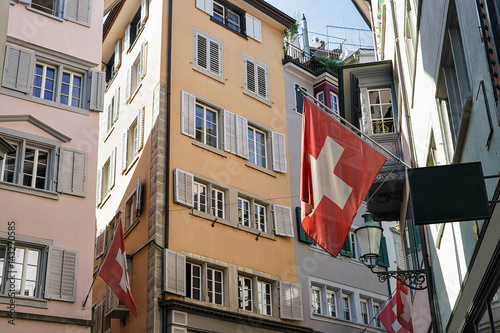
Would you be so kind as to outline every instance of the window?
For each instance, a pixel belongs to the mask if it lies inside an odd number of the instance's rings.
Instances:
[[[219,23],[240,34],[243,34],[244,32],[242,25],[244,14],[240,9],[227,2],[223,0],[213,1],[213,20]]]
[[[257,99],[267,104],[269,103],[269,71],[267,66],[260,62],[244,54],[244,92]]]
[[[317,97],[318,101],[324,104],[324,95],[323,91],[318,92],[316,95],[316,99]]]
[[[223,68],[222,51],[223,43],[222,41],[203,32],[195,28],[194,29],[195,40],[193,68],[198,71],[220,81],[223,81]]]
[[[224,219],[225,204],[224,203],[224,192],[220,190],[216,189],[212,189],[212,193],[211,197],[212,203],[211,207],[212,211],[212,215],[216,216],[220,218]]]
[[[238,198],[238,220],[239,224],[249,227],[250,225],[250,203],[247,199]]]
[[[223,271],[207,268],[207,284],[208,302],[216,304],[223,305]]]
[[[272,314],[272,307],[271,284],[266,282],[260,281],[258,281],[258,292],[259,308],[260,314],[262,314],[271,316]]]
[[[97,204],[99,205],[102,201],[102,200],[106,199],[109,193],[114,186],[115,182],[115,165],[116,147],[111,152],[107,159],[103,164],[103,166],[99,169],[98,173],[97,182]]]
[[[319,287],[312,286],[311,289],[311,297],[313,312],[315,314],[322,314],[321,307],[322,309],[321,290]]]
[[[353,232],[349,232],[343,245],[341,249],[340,254],[347,257],[354,258],[356,259],[356,238],[354,233]]]
[[[238,200],[238,223],[247,227],[251,227],[263,232],[267,232],[267,214],[266,205],[258,203],[253,199],[246,199],[239,197]],[[249,215],[253,210],[253,216]]]
[[[56,90],[57,84],[56,80],[57,74],[57,69],[56,67],[44,64],[36,64],[33,85],[33,96],[51,101],[56,101]],[[83,79],[81,74],[72,73],[72,72],[63,71],[60,85],[59,102],[63,104],[75,107],[81,107],[82,105],[81,101],[82,83]]]
[[[118,119],[120,94],[120,88],[118,87],[115,91],[114,95],[112,95],[111,100],[108,105],[106,112],[106,131],[109,133],[117,119]]]
[[[143,29],[148,16],[148,12],[149,8],[148,4],[149,0],[141,0],[141,5],[134,16],[134,17],[125,30],[124,47],[124,51],[128,52],[135,42],[138,36],[139,36]]]
[[[124,220],[124,226],[123,224],[124,231],[127,231],[138,219],[141,213],[142,197],[142,181],[141,177],[139,177],[134,191],[127,199],[125,203]]]
[[[65,1],[59,0],[32,0],[29,4],[29,8],[33,9],[40,12],[53,16],[64,18],[71,21],[84,25],[89,26],[90,20],[90,12],[91,8],[89,0],[69,0]]]
[[[194,204],[193,208],[195,209],[206,213],[207,211],[207,194],[206,185],[201,184],[196,182],[195,181],[193,186],[194,200]]]
[[[342,294],[343,313],[345,321],[346,320],[351,320],[350,300],[350,298],[348,295]]]
[[[218,149],[218,112],[206,106],[196,103],[196,140],[213,147]]]
[[[223,278],[224,274],[223,271],[208,267],[204,264],[200,265],[192,263],[186,263],[186,297],[198,300],[203,300],[213,304],[224,305],[223,294],[224,283]],[[203,288],[202,280],[205,276],[206,280],[206,293],[203,292]]]
[[[145,110],[142,106],[138,111],[137,117],[135,117],[127,130],[123,133],[122,140],[122,153],[121,168],[122,172],[126,172],[128,168],[142,149],[144,144],[144,124]]]
[[[198,211],[205,213],[208,213],[221,219],[225,219],[225,191],[221,189],[215,188],[213,184],[194,181],[193,186],[194,201],[193,208]]]
[[[17,272],[14,276],[14,293],[18,295],[34,297],[40,294],[37,288],[36,290],[39,279],[41,260],[40,262],[41,253],[40,249],[16,246],[15,249],[15,255],[10,261],[10,267],[12,272]]]
[[[362,299],[360,299],[361,318],[363,323],[363,324],[368,325],[369,323],[368,303],[368,301],[363,299]]]
[[[266,225],[267,227],[266,218],[266,207],[263,206],[258,204],[254,204],[254,209],[255,217],[254,217],[256,228],[261,231],[266,232]]]
[[[307,92],[308,91],[307,88],[304,87],[299,85],[300,84],[295,83],[294,87],[295,91],[295,103],[296,107],[295,110],[300,114],[302,114],[303,113],[304,93],[301,89],[302,89]]]
[[[334,113],[338,115],[339,114],[338,107],[338,97],[335,93],[331,92],[330,93],[330,107]]]
[[[248,139],[249,157],[249,161],[262,167],[267,169],[267,150],[266,137],[266,133],[263,132],[254,127],[248,126]]]
[[[37,97],[52,101],[55,96],[55,84],[56,68],[41,64],[37,64],[35,68],[35,73],[33,85],[33,96]]]
[[[239,309],[242,309],[247,311],[251,311],[253,310],[252,303],[252,281],[251,279],[246,277],[238,276],[238,305]]]
[[[378,317],[380,310],[380,303],[374,302],[373,303],[373,311],[375,319],[374,322],[374,326],[379,327],[381,327],[381,323],[379,317]]]
[[[186,296],[192,299],[201,300],[201,266],[189,263],[186,263]]]
[[[381,134],[395,132],[394,120],[394,116],[392,111],[391,90],[390,88],[386,89],[374,89],[368,90],[369,100],[369,105],[371,118],[372,134]]]
[[[337,317],[336,306],[336,293],[332,291],[329,290],[328,289],[326,294],[327,296],[327,307],[328,311],[327,315],[331,316],[332,317]]]

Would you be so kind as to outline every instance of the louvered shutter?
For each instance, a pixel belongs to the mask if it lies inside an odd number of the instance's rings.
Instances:
[[[211,16],[213,15],[213,0],[196,0],[196,7],[205,12]]]
[[[103,111],[104,109],[105,81],[106,75],[104,71],[100,71],[92,70],[91,73],[90,88],[89,109],[93,111]]]
[[[248,90],[254,93],[256,93],[256,89],[255,68],[255,64],[251,60],[247,59],[245,61],[245,74],[246,80],[245,84],[247,89]]]
[[[94,318],[94,329],[91,331],[97,333],[102,333],[103,331],[103,314],[104,310],[103,303],[100,303],[94,307],[95,311]]]
[[[293,229],[292,224],[291,209],[288,207],[275,204],[273,206],[273,216],[275,227],[275,234],[281,236],[294,237]]]
[[[296,111],[301,114],[303,113],[303,108],[304,94],[302,91],[297,88],[301,87],[297,84],[295,84],[295,88],[296,106]],[[305,89],[303,90],[307,91],[307,89],[303,87],[300,88]]]
[[[380,257],[378,261],[378,264],[381,266],[388,267],[390,266],[387,248],[387,245],[385,236],[383,236],[381,237],[379,253]]]
[[[121,168],[122,172],[126,170],[127,169],[128,161],[128,129],[123,133],[122,138],[122,149],[121,164]]]
[[[304,243],[310,244],[314,244],[314,242],[312,238],[307,235],[302,226],[301,221],[302,217],[301,216],[301,207],[296,207],[296,217],[297,223],[298,237],[299,241],[306,242]]]
[[[149,0],[141,0],[141,22],[144,23],[148,17],[149,7]]]
[[[303,320],[302,305],[302,299],[301,288],[300,284],[291,283],[289,282],[279,281],[280,305],[280,318],[300,321]]]
[[[51,246],[48,252],[47,271],[44,298],[49,299],[62,301],[75,302],[76,298],[76,282],[78,263],[78,252],[75,251]]]
[[[142,80],[145,76],[147,71],[147,57],[148,47],[148,43],[143,43],[142,45],[141,43],[140,60],[140,67],[141,71],[140,75]]]
[[[224,150],[231,153],[235,154],[237,153],[236,142],[236,134],[237,128],[236,114],[233,113],[227,110],[224,110]]]
[[[116,150],[116,146],[111,152],[109,159],[110,160],[109,167],[109,171],[108,178],[109,182],[108,183],[108,187],[110,190],[114,187],[115,181],[115,170]]]
[[[128,102],[131,96],[132,77],[132,69],[130,66],[127,70],[126,85],[126,92],[125,101]]]
[[[247,13],[245,16],[246,18],[246,32],[247,36],[252,38],[260,42],[262,41],[261,28],[261,21],[252,16]]]
[[[258,90],[257,92],[259,96],[265,99],[268,99],[268,72],[266,68],[262,66],[258,65],[257,66],[257,80]]]
[[[120,93],[120,88],[118,87],[115,91],[114,95],[113,108],[112,112],[113,112],[112,116],[113,122],[116,122],[119,116],[119,111]]]
[[[136,215],[137,219],[140,215],[142,210],[142,178],[138,176],[138,180],[136,186],[136,194],[135,207]]]
[[[168,249],[165,249],[164,254],[164,266],[166,270],[164,273],[164,280],[165,291],[171,293],[183,296],[185,296],[186,292],[185,270],[186,264],[186,259],[185,255],[178,253]]]
[[[128,52],[128,51],[130,47],[131,28],[130,22],[125,29],[124,46],[124,52]]]
[[[414,234],[415,240],[417,251],[421,251],[422,247],[421,244],[421,240],[420,236],[419,227],[416,225],[414,225]]]
[[[209,59],[207,45],[209,41],[208,41],[207,37],[206,37],[202,35],[197,32],[196,35],[196,65],[203,68],[204,69],[208,70],[208,65]]]
[[[400,268],[404,270],[405,268],[405,260],[402,245],[401,240],[396,238],[395,240],[394,238],[395,247],[397,258],[397,264]]]
[[[102,178],[103,170],[101,167],[98,171],[97,176],[96,196],[96,205],[98,205],[101,203],[102,197]]]
[[[353,253],[351,244],[350,233],[348,233],[343,245],[341,249],[340,254],[347,257],[353,257]]]
[[[196,100],[195,96],[188,93],[182,90],[181,95],[181,133],[190,137],[195,138],[195,116]]]
[[[107,239],[107,230],[105,229],[101,231],[96,238],[95,243],[95,259],[97,259],[102,255],[104,254],[105,250],[106,243]]]
[[[64,7],[63,18],[86,26],[90,26],[90,18],[91,0],[66,0]]]
[[[174,169],[174,200],[176,203],[190,207],[193,207],[194,197],[193,186],[194,176],[191,174],[186,172],[179,169]]]
[[[121,40],[118,40],[115,45],[114,62],[114,66],[116,71],[120,66],[121,64]]]
[[[221,49],[221,44],[211,39],[209,41],[209,71],[214,74],[222,77]]]
[[[248,120],[245,118],[238,115],[236,117],[237,126],[236,127],[236,143],[237,155],[246,159],[250,158],[249,157],[248,140]]]
[[[35,64],[35,53],[30,51],[17,48],[7,44],[2,82],[2,86],[28,94],[31,90]]]
[[[66,148],[61,148],[60,153],[60,160],[58,174],[58,183],[57,190],[62,193],[85,197],[86,193],[87,161],[87,153]]]
[[[285,173],[287,172],[286,149],[286,142],[285,135],[281,133],[276,132],[272,132],[272,137],[273,159],[273,170],[278,172]]]
[[[144,142],[144,128],[145,118],[144,120],[145,114],[145,108],[141,107],[138,112],[137,121],[137,143],[136,148],[137,146],[137,152],[138,152],[143,148]]]

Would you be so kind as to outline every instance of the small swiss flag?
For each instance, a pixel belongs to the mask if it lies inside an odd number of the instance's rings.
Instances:
[[[99,274],[118,298],[130,311],[135,316],[137,316],[137,307],[131,293],[130,286],[126,255],[122,223],[121,218],[117,227],[113,241],[100,271]]]
[[[306,98],[304,100],[302,131],[302,158],[301,191],[302,211],[303,215],[302,226],[304,230],[320,247],[333,256],[337,256],[340,251],[349,231],[353,220],[375,178],[386,161],[385,157],[374,149],[359,137],[355,135]]]

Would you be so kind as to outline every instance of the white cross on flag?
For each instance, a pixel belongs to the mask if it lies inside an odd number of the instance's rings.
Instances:
[[[401,325],[398,320],[397,311],[397,298],[394,296],[379,314],[378,317],[381,322],[386,329],[388,333],[407,333],[408,331],[403,327]]]
[[[338,255],[347,236],[354,218],[376,176],[386,161],[385,157],[320,109],[306,98],[304,98],[302,133],[302,171],[301,180],[302,226],[304,230],[316,243],[333,256]]]
[[[121,218],[117,227],[113,241],[100,271],[99,274],[118,298],[131,312],[135,316],[137,316],[137,307],[131,293],[129,279],[126,256],[122,223]]]

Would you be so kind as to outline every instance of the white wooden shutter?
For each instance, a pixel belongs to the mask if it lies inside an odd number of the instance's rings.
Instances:
[[[166,272],[164,272],[164,283],[165,291],[171,293],[183,296],[187,295],[186,294],[186,286],[185,275],[186,259],[185,255],[178,253],[168,249],[165,249],[164,254],[164,265]]]
[[[256,80],[255,78],[256,66],[254,62],[246,58],[245,63],[245,83],[246,89],[254,93],[256,93]]]
[[[292,222],[291,211],[290,207],[283,206],[275,204],[273,206],[273,216],[275,227],[275,234],[281,236],[294,237]]]
[[[75,302],[76,298],[76,283],[78,264],[78,252],[76,251],[50,246],[48,251],[47,272],[45,287],[44,298],[62,301]]]
[[[149,8],[149,0],[141,0],[141,22],[144,23],[148,17]]]
[[[122,147],[121,166],[121,170],[123,173],[126,169],[128,164],[128,129],[123,133],[122,138]]]
[[[35,53],[30,51],[17,48],[7,44],[5,58],[4,69],[2,79],[2,86],[28,94],[31,90],[35,64]]]
[[[138,144],[136,145],[137,149],[137,153],[138,152],[143,148],[144,140],[144,128],[145,118],[144,120],[145,114],[145,107],[141,107],[138,112],[137,121],[137,136]]]
[[[114,65],[115,69],[118,69],[120,67],[121,63],[121,45],[122,41],[120,40],[118,40],[115,45],[114,61]]]
[[[302,305],[302,299],[301,288],[300,284],[291,283],[289,282],[279,281],[280,307],[280,318],[301,321],[303,320]]]
[[[224,150],[231,153],[235,154],[237,153],[236,142],[236,114],[233,113],[227,110],[224,110]]]
[[[103,170],[101,167],[98,171],[97,175],[96,198],[96,205],[98,205],[101,203],[102,197],[102,180]]]
[[[120,93],[120,89],[119,87],[115,90],[114,97],[112,115],[113,122],[116,122],[118,118],[119,114],[119,109]]]
[[[272,138],[273,160],[273,170],[278,172],[285,173],[287,172],[286,147],[286,142],[285,135],[281,133],[276,132],[272,131]]]
[[[116,156],[116,146],[111,152],[109,159],[110,159],[109,167],[108,182],[108,188],[111,189],[114,187],[115,181],[115,168],[116,162],[115,164]]]
[[[130,47],[130,41],[131,33],[130,35],[131,30],[131,26],[129,22],[125,30],[124,45],[124,52],[128,52]]]
[[[86,26],[90,26],[90,18],[91,0],[65,0],[64,10],[63,14],[63,18]]]
[[[86,196],[87,172],[87,153],[66,148],[61,148],[58,175],[57,191],[62,193],[85,197]]]
[[[237,150],[237,155],[246,159],[250,158],[249,157],[248,140],[248,120],[245,118],[238,115],[237,114],[236,120],[237,124],[236,129],[236,136],[237,142],[236,146]]]
[[[107,230],[105,229],[103,230],[102,230],[96,238],[95,245],[95,259],[97,259],[104,254],[106,246],[107,236]]]
[[[174,171],[174,200],[176,203],[190,207],[193,207],[194,199],[193,185],[194,177],[192,174],[186,172],[176,168]]]
[[[213,15],[213,0],[196,0],[196,7],[205,12],[211,16]]]
[[[267,99],[268,99],[269,96],[268,91],[268,72],[267,68],[263,67],[264,66],[257,65],[257,74],[256,78],[257,82],[257,94],[261,97]]]
[[[261,30],[261,21],[254,17],[253,17],[247,13],[246,15],[245,13],[246,21],[246,32],[247,36],[252,38],[260,42],[262,41]]]
[[[106,75],[104,71],[100,71],[93,70],[91,71],[90,88],[89,109],[93,111],[103,111],[104,109],[105,82]]]
[[[220,76],[222,76],[222,62],[221,60],[222,48],[220,43],[212,39],[208,39],[209,49],[208,57],[209,61],[209,71],[214,74]]]
[[[102,333],[103,331],[103,315],[104,309],[102,301],[101,303],[100,303],[94,307],[94,326],[92,332],[98,333]]]
[[[394,239],[396,254],[397,260],[397,264],[399,267],[400,268],[404,270],[405,268],[405,263],[404,252],[403,252],[401,240],[396,238],[397,239]]]
[[[147,58],[148,44],[147,42],[141,44],[140,59],[141,79],[145,77],[147,69]]]
[[[137,219],[140,216],[142,208],[142,179],[139,175],[136,185],[136,192],[135,209]]]
[[[125,101],[128,102],[131,96],[132,77],[132,69],[130,66],[127,70],[126,85],[126,90]]]
[[[195,96],[188,93],[184,91],[181,91],[181,133],[190,137],[195,138],[195,116],[196,100]]]

